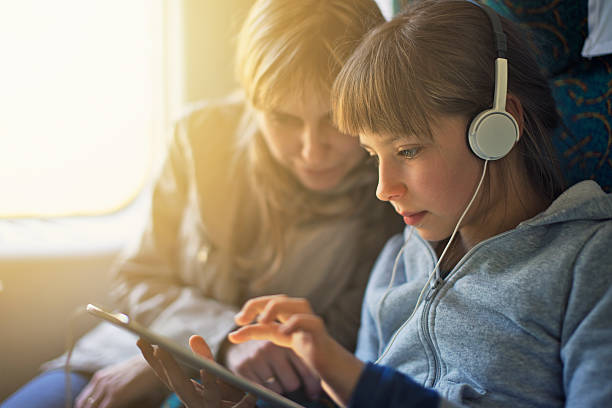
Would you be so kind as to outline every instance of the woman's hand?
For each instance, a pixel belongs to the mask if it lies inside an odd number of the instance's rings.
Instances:
[[[320,380],[292,350],[278,346],[267,340],[254,340],[239,344],[233,344],[228,347],[225,356],[225,363],[231,371],[278,393],[284,393],[294,391],[303,384],[305,392],[313,400],[317,400],[321,394]]]
[[[158,379],[153,371],[140,355],[120,363],[98,370],[87,385],[78,396],[75,402],[75,408],[116,408],[128,406],[136,402],[142,406],[155,406],[160,404],[164,397],[163,389]]]
[[[256,399],[252,396],[223,382],[212,375],[200,369],[201,384],[187,377],[170,354],[157,346],[153,346],[139,338],[137,344],[146,360],[160,379],[169,389],[174,391],[187,408],[249,408],[255,406]],[[212,353],[203,338],[199,336],[192,336],[189,341],[190,346],[193,352],[207,359],[213,359]]]
[[[233,343],[241,343],[252,340],[268,340],[279,346],[292,349],[306,364],[309,368],[323,379],[323,387],[341,406],[347,402],[361,374],[364,364],[343,348],[328,334],[322,319],[314,314],[307,300],[298,298],[290,298],[283,295],[257,297],[247,301],[235,318],[236,323],[243,327],[229,334],[228,339]]]

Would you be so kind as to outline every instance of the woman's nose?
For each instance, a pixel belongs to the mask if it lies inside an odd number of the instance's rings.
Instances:
[[[400,172],[392,164],[388,164],[381,160],[378,167],[378,183],[376,193],[377,198],[382,201],[392,201],[397,199],[404,195],[406,191],[406,187],[401,178]]]
[[[301,156],[306,163],[321,164],[325,159],[325,155],[327,148],[327,142],[319,130],[311,127],[305,127],[302,136],[302,145]]]

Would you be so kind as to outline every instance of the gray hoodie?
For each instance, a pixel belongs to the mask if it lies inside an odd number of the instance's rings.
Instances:
[[[469,251],[435,288],[427,288],[413,317],[407,321],[438,258],[429,243],[407,227],[403,237],[399,235],[390,240],[378,259],[368,285],[362,311],[362,321],[356,354],[361,360],[374,362],[384,353],[378,364],[396,369],[424,387],[434,389],[440,396],[440,406],[507,407],[597,407],[612,406],[612,194],[605,194],[594,181],[586,181],[575,185],[562,194],[547,210],[508,231],[481,242]],[[367,394],[359,392],[360,382],[353,396],[352,405],[376,400],[375,391],[390,393],[392,388],[369,384]],[[389,288],[394,261],[401,245],[412,234],[398,263],[394,280]]]

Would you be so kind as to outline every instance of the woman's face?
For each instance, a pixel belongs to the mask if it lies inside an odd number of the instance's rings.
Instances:
[[[483,162],[475,157],[469,150],[466,141],[467,118],[452,116],[446,116],[437,120],[432,128],[433,140],[428,141],[413,135],[396,137],[389,135],[360,135],[360,143],[373,156],[377,157],[379,169],[379,181],[377,189],[377,197],[381,200],[390,202],[398,213],[402,215],[406,224],[415,226],[423,238],[430,241],[439,241],[450,236],[459,218],[473,195],[482,172]],[[462,223],[462,229],[478,223],[471,210]]]
[[[334,188],[364,157],[365,153],[359,145],[357,138],[340,133],[333,125],[331,118],[329,95],[320,95],[308,89],[300,98],[293,96],[284,98],[276,109],[258,112],[258,123],[264,138],[274,158],[295,175],[305,187],[315,191],[326,191]]]

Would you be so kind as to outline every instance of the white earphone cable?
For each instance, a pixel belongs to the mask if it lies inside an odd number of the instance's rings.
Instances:
[[[458,230],[460,225],[473,203],[482,185],[486,172],[488,161],[485,159],[482,173],[478,184],[473,195],[459,219],[445,247],[432,271],[429,275],[428,279],[420,292],[416,303],[410,315],[395,332],[386,347],[384,351],[375,362],[376,365],[383,359],[388,352],[400,333],[412,318],[416,312],[421,302],[426,289],[431,284],[433,275],[437,276],[435,282],[439,282],[440,279],[439,266]],[[411,233],[406,241],[402,246],[396,257],[390,282],[386,290],[378,304],[378,329],[379,339],[382,339],[381,316],[381,309],[382,303],[388,294],[392,286],[394,279],[397,265],[401,254],[409,240],[412,234],[412,229]]]

